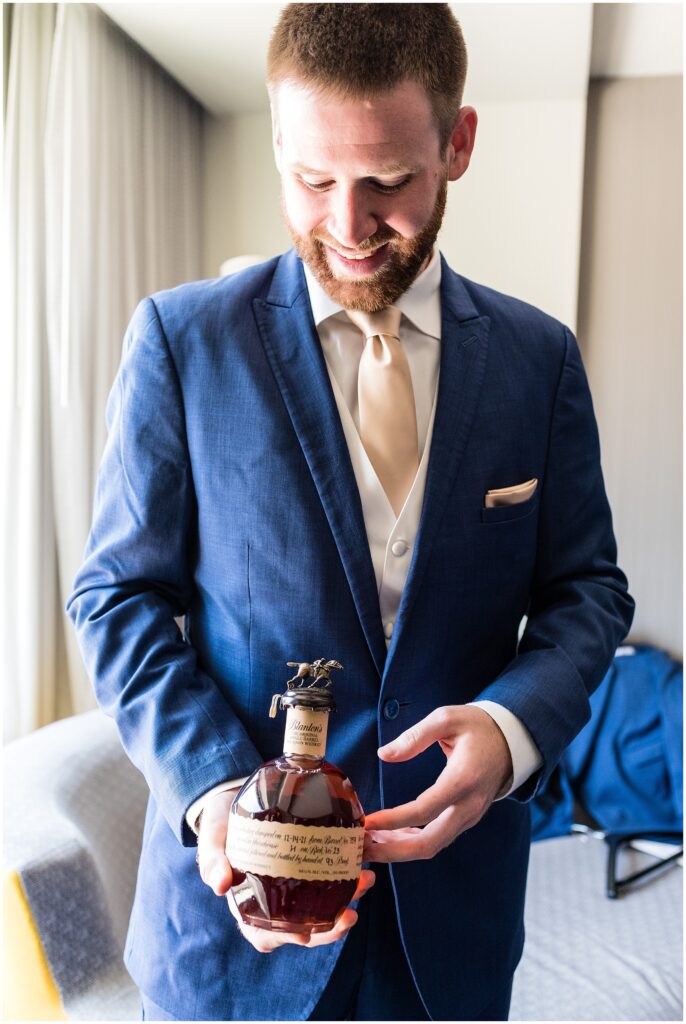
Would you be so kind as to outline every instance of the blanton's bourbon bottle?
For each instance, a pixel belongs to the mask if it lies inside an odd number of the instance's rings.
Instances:
[[[269,930],[305,933],[327,931],[334,927],[336,915],[352,900],[361,872],[364,832],[364,814],[350,780],[336,767],[324,759],[329,713],[335,709],[330,680],[330,670],[343,668],[338,662],[321,659],[312,663],[287,663],[299,670],[288,682],[286,693],[274,695],[269,715],[275,718],[278,706],[287,710],[283,755],[260,766],[243,785],[231,807],[226,853],[233,870],[233,895],[244,923]]]

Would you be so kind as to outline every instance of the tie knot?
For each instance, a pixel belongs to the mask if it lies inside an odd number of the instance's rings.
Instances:
[[[399,332],[401,316],[401,311],[392,305],[382,310],[374,313],[369,313],[353,310],[346,310],[348,317],[360,330],[366,339],[380,335],[385,335],[393,337],[399,340]]]

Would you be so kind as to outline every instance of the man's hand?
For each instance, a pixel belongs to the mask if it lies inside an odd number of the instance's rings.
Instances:
[[[232,803],[240,790],[240,787],[216,794],[208,799],[204,805],[201,818],[198,839],[197,861],[202,880],[218,895],[226,895],[232,883],[232,870],[226,855],[226,849],[229,815]]]
[[[409,803],[366,815],[364,861],[393,862],[432,858],[460,834],[477,823],[497,796],[506,789],[512,774],[512,762],[508,745],[501,731],[492,718],[483,709],[473,706],[453,705],[439,708],[378,751],[379,757],[388,762],[407,761],[438,741],[447,759],[446,765],[434,784]]]
[[[226,846],[230,809],[239,789],[233,789],[215,795],[209,798],[203,809],[198,838],[198,864],[201,877],[216,895],[227,895],[229,908],[245,938],[260,952],[270,952],[282,945],[288,943],[309,947],[313,947],[336,941],[344,937],[358,919],[356,911],[350,907],[344,908],[331,931],[318,933],[309,936],[300,933],[272,932],[245,924],[240,916],[233,894],[230,890],[232,883],[232,868],[226,856]],[[375,873],[365,868],[361,873],[358,885],[351,902],[358,899],[375,884]]]

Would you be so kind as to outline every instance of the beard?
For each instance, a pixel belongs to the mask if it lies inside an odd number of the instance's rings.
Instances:
[[[429,221],[416,236],[407,239],[386,226],[354,250],[359,253],[376,250],[380,245],[388,243],[387,255],[382,267],[363,278],[340,278],[335,276],[328,261],[324,243],[330,243],[335,249],[335,243],[325,235],[312,233],[306,236],[299,234],[289,220],[282,191],[281,202],[283,216],[298,255],[307,265],[325,292],[344,308],[369,313],[377,312],[396,302],[413,282],[431,253],[444,217],[447,198],[447,176],[441,182]]]

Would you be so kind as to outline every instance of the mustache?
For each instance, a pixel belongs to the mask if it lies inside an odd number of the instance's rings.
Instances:
[[[362,254],[368,252],[372,252],[388,242],[398,237],[398,233],[390,229],[380,232],[372,236],[363,243],[350,251],[356,254]],[[316,242],[327,245],[332,248],[339,249],[341,244],[326,234],[318,233],[313,233],[311,237]]]

